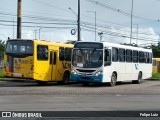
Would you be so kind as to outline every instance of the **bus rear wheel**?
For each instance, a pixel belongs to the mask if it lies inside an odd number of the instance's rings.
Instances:
[[[111,80],[112,81],[108,84],[112,87],[115,86],[117,81],[117,77],[115,73],[112,73]]]
[[[62,81],[58,81],[56,82],[60,85],[66,84],[69,84],[70,77],[70,73],[69,72],[65,72],[63,76],[63,77]]]
[[[138,84],[142,83],[142,74],[143,73],[139,72],[138,77],[138,79],[133,81],[133,83]]]

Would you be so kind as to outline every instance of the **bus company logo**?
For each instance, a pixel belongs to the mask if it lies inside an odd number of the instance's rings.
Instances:
[[[11,112],[2,112],[2,117],[11,117]]]
[[[42,117],[42,113],[38,112],[2,112],[1,117],[8,117],[6,118],[15,117],[21,117],[19,118],[30,117],[28,118],[33,117]]]
[[[135,64],[135,69],[138,70],[138,64]]]
[[[87,73],[84,73],[81,75],[86,76],[87,76]]]

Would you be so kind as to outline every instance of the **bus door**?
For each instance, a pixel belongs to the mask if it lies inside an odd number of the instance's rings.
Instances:
[[[56,64],[57,60],[56,62],[57,58],[57,51],[50,51],[50,80],[56,80]]]

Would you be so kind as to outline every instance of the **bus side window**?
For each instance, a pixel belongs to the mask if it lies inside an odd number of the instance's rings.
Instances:
[[[65,60],[67,61],[71,61],[71,59],[72,49],[70,48],[65,48]]]
[[[134,63],[138,63],[138,51],[133,50],[133,61]]]
[[[149,53],[147,51],[147,58],[146,62],[149,63],[150,63],[150,59],[149,61],[150,57],[149,59]]]
[[[112,61],[114,62],[118,62],[118,48],[112,48]]]
[[[111,65],[111,50],[109,49],[105,49],[104,62],[105,60],[104,65],[104,66]]]
[[[60,47],[59,50],[59,59],[60,61],[64,61],[65,59],[65,51],[64,47]]]
[[[145,52],[139,51],[139,63],[144,63],[145,62],[144,53]]]
[[[126,52],[126,62],[132,62],[132,50],[127,49]]]
[[[48,46],[44,45],[38,45],[37,48],[37,59],[40,60],[48,60]]]
[[[120,53],[118,53],[119,57],[119,62],[125,62],[125,49],[120,48],[118,52]]]

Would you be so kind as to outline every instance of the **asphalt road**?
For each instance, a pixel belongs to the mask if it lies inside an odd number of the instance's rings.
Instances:
[[[110,87],[105,84],[101,85],[95,85],[95,84],[85,87],[80,84],[76,84],[62,85],[58,85],[55,83],[50,83],[46,86],[38,86],[35,82],[26,80],[5,80],[0,80],[0,111],[160,111],[160,87],[160,80],[144,80],[142,84],[133,84],[130,82],[121,83],[114,87]],[[160,112],[159,113],[160,118]]]

